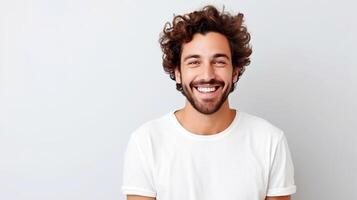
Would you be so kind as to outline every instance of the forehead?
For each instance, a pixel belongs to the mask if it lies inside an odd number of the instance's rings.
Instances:
[[[222,34],[214,32],[209,32],[205,34],[196,33],[193,37],[191,41],[182,45],[182,50],[181,59],[188,55],[197,55],[201,57],[211,57],[215,55],[216,54],[226,54],[230,59],[231,57],[231,53],[229,43],[227,38]]]

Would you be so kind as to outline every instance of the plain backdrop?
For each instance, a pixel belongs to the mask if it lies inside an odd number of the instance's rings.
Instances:
[[[162,69],[161,52],[158,41],[164,23],[171,20],[173,16],[198,9],[207,4],[212,4],[233,13],[243,12],[252,38],[251,43],[253,50],[252,61],[243,75],[230,99],[232,107],[264,118],[284,130],[288,140],[295,167],[295,179],[298,188],[293,200],[314,200],[357,199],[357,122],[355,117],[357,110],[357,63],[356,59],[357,33],[356,12],[357,2],[344,0],[322,1],[301,0],[297,1],[270,0],[264,1],[192,1],[66,0],[59,1],[37,0],[0,0],[0,200],[107,200],[124,199],[120,191],[124,150],[131,132],[147,120],[154,119],[184,105],[184,97],[175,90],[175,84]]]

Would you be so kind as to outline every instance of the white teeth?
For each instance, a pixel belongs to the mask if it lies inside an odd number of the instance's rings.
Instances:
[[[214,87],[205,87],[207,88],[202,87],[198,87],[197,89],[199,92],[203,92],[206,93],[215,91],[217,89]]]

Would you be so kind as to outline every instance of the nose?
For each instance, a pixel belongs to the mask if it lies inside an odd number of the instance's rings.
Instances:
[[[210,62],[206,62],[202,67],[202,79],[208,82],[209,81],[213,79],[215,79],[215,72],[214,67]]]

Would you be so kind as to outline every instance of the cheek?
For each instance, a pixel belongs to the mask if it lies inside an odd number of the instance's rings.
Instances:
[[[195,73],[190,72],[186,71],[181,73],[181,78],[183,83],[188,84],[193,81],[196,76],[195,77]]]
[[[218,78],[224,81],[224,82],[228,82],[228,83],[232,82],[233,78],[233,76],[232,71],[223,70],[221,71],[218,73],[217,72],[217,77],[220,77]]]

